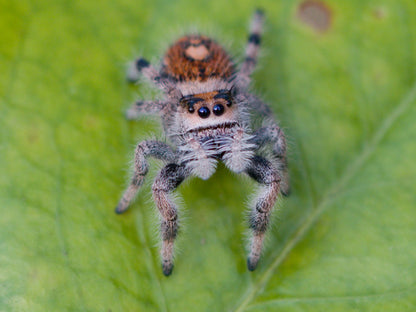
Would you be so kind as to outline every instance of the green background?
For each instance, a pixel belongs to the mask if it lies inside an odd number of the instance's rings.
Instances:
[[[318,31],[300,20],[297,13],[300,1],[148,1],[0,1],[0,311],[405,311],[416,311],[416,164],[416,4],[413,0],[326,1],[332,21],[326,31]],[[126,122],[123,110],[136,98],[148,98],[155,94],[145,84],[134,88],[124,82],[125,64],[139,54],[156,62],[170,42],[189,29],[202,29],[222,41],[237,59],[242,59],[249,17],[256,6],[264,7],[267,17],[262,57],[254,77],[253,89],[269,103],[288,135],[292,195],[280,202],[259,268],[251,274],[246,268],[246,245],[245,201],[256,185],[246,178],[232,174],[222,166],[208,182],[195,179],[179,188],[183,203],[181,214],[184,220],[173,274],[168,279],[161,274],[158,253],[157,219],[151,198],[150,183],[161,164],[151,160],[151,173],[137,201],[126,215],[116,216],[113,210],[126,184],[134,145],[145,138],[162,136],[157,121]]]

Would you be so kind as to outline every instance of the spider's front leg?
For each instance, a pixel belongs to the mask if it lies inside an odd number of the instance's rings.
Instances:
[[[278,171],[271,162],[264,158],[255,155],[245,173],[262,185],[261,189],[255,201],[255,203],[250,213],[249,221],[249,225],[252,232],[250,250],[247,262],[248,269],[252,271],[256,269],[261,253],[264,238],[266,230],[267,230],[272,210],[280,191],[280,186],[281,178]]]
[[[161,229],[162,246],[161,253],[163,274],[168,277],[171,273],[173,268],[173,251],[174,241],[177,235],[178,229],[179,228],[178,221],[177,209],[170,194],[178,187],[185,178],[189,176],[190,172],[185,166],[171,163],[165,166],[156,178],[152,187],[154,200],[158,209],[161,220]]]
[[[120,214],[127,210],[132,200],[135,196],[138,190],[143,183],[145,177],[148,171],[148,165],[146,157],[151,156],[163,160],[167,162],[174,162],[176,158],[176,155],[172,149],[166,144],[158,141],[148,140],[149,141],[144,141],[138,144],[135,151],[134,166],[134,171],[132,179],[130,184],[124,193],[115,210],[116,214]]]
[[[254,133],[254,137],[251,142],[259,146],[263,146],[266,144],[272,144],[272,149],[273,161],[278,170],[282,178],[281,191],[283,195],[288,196],[290,192],[290,185],[288,172],[286,152],[287,152],[286,144],[286,140],[283,132],[281,128],[274,122],[270,122],[269,125],[263,127],[258,129]]]

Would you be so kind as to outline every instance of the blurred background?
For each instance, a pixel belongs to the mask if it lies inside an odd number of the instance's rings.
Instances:
[[[412,0],[376,0],[188,1],[51,1],[0,1],[0,311],[415,311],[416,307],[416,203],[415,186],[416,122],[416,2]],[[253,76],[253,91],[269,103],[288,136],[292,194],[279,202],[263,257],[257,270],[251,274],[246,268],[246,198],[257,186],[246,178],[232,174],[222,166],[209,181],[193,180],[180,187],[182,227],[173,275],[166,279],[161,272],[158,253],[158,226],[149,184],[161,166],[152,160],[150,175],[136,202],[128,213],[117,217],[113,210],[127,182],[135,144],[146,138],[163,136],[157,120],[126,122],[122,113],[134,99],[155,96],[147,85],[131,86],[124,81],[126,64],[139,55],[157,63],[170,43],[185,32],[198,30],[214,37],[238,60],[242,59],[251,13],[258,7],[264,8],[266,24],[259,67]]]

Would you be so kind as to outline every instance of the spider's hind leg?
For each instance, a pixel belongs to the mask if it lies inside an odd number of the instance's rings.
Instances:
[[[257,63],[257,61],[263,28],[264,13],[260,10],[256,10],[253,17],[250,28],[250,32],[249,34],[245,52],[245,58],[242,64],[238,73],[238,77],[237,81],[242,89],[246,88],[250,82],[250,76],[253,72]]]

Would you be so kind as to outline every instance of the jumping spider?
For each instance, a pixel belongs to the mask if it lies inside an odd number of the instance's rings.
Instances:
[[[123,213],[127,209],[138,190],[141,186],[148,171],[147,157],[151,156],[164,161],[165,165],[156,178],[152,187],[153,197],[160,214],[162,243],[161,252],[163,274],[167,276],[171,274],[173,267],[173,245],[179,229],[177,210],[171,194],[187,177],[194,176],[207,179],[215,172],[218,161],[222,161],[229,169],[237,173],[245,173],[260,184],[261,188],[251,209],[249,220],[251,235],[250,252],[247,260],[248,270],[253,271],[258,264],[265,234],[273,207],[280,193],[287,195],[289,188],[286,159],[286,145],[283,132],[274,120],[270,108],[256,96],[248,92],[250,77],[256,65],[262,31],[263,13],[259,10],[254,13],[243,62],[238,70],[230,57],[220,45],[210,38],[202,35],[189,35],[181,38],[171,45],[164,57],[160,72],[142,58],[137,59],[128,71],[128,79],[133,82],[138,80],[141,74],[164,92],[164,99],[160,101],[137,101],[126,113],[128,119],[137,119],[143,115],[150,114],[160,115],[165,132],[172,145],[153,140],[143,141],[137,145],[135,152],[133,177],[116,208],[116,213]],[[253,119],[256,115],[263,119],[263,126],[253,130]],[[260,154],[266,144],[269,148],[269,160]]]

